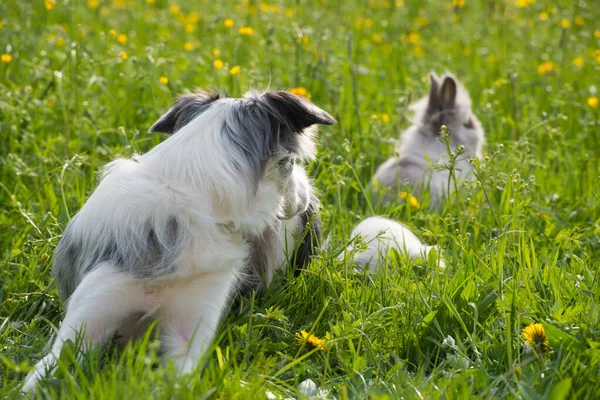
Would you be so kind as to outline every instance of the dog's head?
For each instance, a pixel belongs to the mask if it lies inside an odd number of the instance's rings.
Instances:
[[[290,196],[290,187],[310,189],[302,184],[288,184],[294,177],[295,162],[305,158],[314,158],[316,149],[314,124],[335,124],[333,117],[304,98],[290,93],[281,91],[249,92],[242,98],[230,98],[216,92],[201,91],[179,97],[172,108],[151,127],[149,131],[175,134],[167,141],[173,141],[169,147],[179,153],[179,158],[193,158],[191,165],[179,165],[187,171],[188,179],[212,192],[214,206],[221,215],[252,213],[262,205],[270,208],[260,213],[281,214],[285,196]],[[271,197],[279,197],[277,205],[273,206]]]

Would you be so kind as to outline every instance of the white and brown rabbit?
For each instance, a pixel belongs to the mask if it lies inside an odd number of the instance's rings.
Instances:
[[[469,158],[481,158],[484,134],[481,124],[471,110],[471,102],[468,92],[452,75],[447,74],[441,78],[432,73],[430,94],[411,107],[415,112],[413,123],[401,136],[396,157],[390,158],[378,168],[373,178],[374,200],[387,202],[397,198],[399,192],[404,191],[408,185],[416,196],[422,195],[423,189],[428,187],[430,195],[430,209],[441,209],[442,200],[453,192],[454,184],[448,185],[450,170],[438,167],[447,164],[450,158],[444,141],[441,135],[441,128],[444,124],[449,132],[450,150],[455,153],[460,146],[464,148],[456,163],[455,172],[458,181],[473,180],[472,168]]]

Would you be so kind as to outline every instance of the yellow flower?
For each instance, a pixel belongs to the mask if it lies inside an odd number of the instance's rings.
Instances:
[[[126,52],[121,52],[119,55],[119,57],[123,60],[127,60],[128,58],[128,56]]]
[[[300,44],[302,43],[304,44],[308,43],[309,39],[309,37],[307,35],[303,34],[302,35],[296,38],[296,43]]]
[[[461,8],[465,6],[466,1],[464,0],[453,0],[453,6],[457,8]]]
[[[212,51],[212,53],[215,58],[219,58],[221,53],[219,49],[215,48],[213,48]]]
[[[400,199],[406,199],[408,195],[409,194],[405,191],[401,191],[399,195]]]
[[[126,35],[124,34],[119,34],[117,37],[117,41],[122,44],[123,44],[127,43],[128,39]]]
[[[531,324],[523,329],[521,333],[522,337],[528,345],[537,347],[543,351],[546,351],[549,345],[549,342],[547,338],[542,324]]]
[[[198,13],[194,12],[191,12],[185,19],[186,23],[191,24],[195,24],[199,22],[200,20],[200,16]]]
[[[305,87],[295,87],[291,89],[290,88],[290,93],[298,95],[303,97],[310,98],[311,95],[310,94]]]
[[[412,32],[408,35],[407,39],[409,43],[414,44],[418,44],[420,41],[420,35],[416,33]]]
[[[12,55],[8,54],[2,54],[1,57],[1,61],[4,63],[10,63],[13,59]]]
[[[594,33],[594,37],[596,38],[600,38],[600,30],[595,30]]]
[[[471,49],[469,48],[464,48],[462,52],[463,56],[469,56],[471,53]]]
[[[429,19],[425,16],[422,16],[422,15],[415,18],[415,22],[418,26],[423,27],[425,27],[429,25],[430,23]]]
[[[239,33],[242,35],[249,36],[253,35],[253,28],[249,27],[240,27],[239,29]]]
[[[213,62],[213,66],[217,69],[219,69],[223,68],[224,64],[221,60],[218,59]]]
[[[189,42],[185,42],[184,44],[184,48],[186,51],[190,51],[194,49],[194,47],[193,43]]]
[[[369,28],[373,26],[374,26],[374,21],[372,19],[368,18],[363,22],[365,22],[365,26]]]
[[[594,97],[590,97],[587,102],[590,107],[596,108],[600,102],[600,99],[596,96],[592,96]]]
[[[96,9],[99,5],[99,0],[88,0],[88,6],[93,9]]]
[[[159,78],[159,82],[164,85],[167,85],[169,81],[168,77],[162,76]]]
[[[544,75],[556,69],[557,67],[555,64],[550,61],[546,61],[539,65],[537,70],[540,75]]]
[[[574,20],[575,24],[580,26],[583,25],[584,25],[585,21],[583,17],[581,16],[576,16]]]
[[[233,19],[229,18],[228,18],[224,20],[224,26],[228,28],[230,28],[234,26],[235,25],[235,21]]]
[[[109,32],[109,35],[112,37],[116,37],[117,33],[115,29],[111,29]]]
[[[382,42],[382,36],[379,34],[376,33],[372,34],[372,39],[374,43],[378,44]]]
[[[44,6],[47,10],[51,10],[55,7],[56,3],[56,0],[44,0]]]
[[[316,336],[308,334],[306,331],[302,330],[296,333],[295,335],[297,339],[300,344],[307,343],[311,345],[316,348],[318,348],[323,351],[327,350],[327,346],[325,345],[326,341],[325,339],[321,339]]]
[[[186,33],[190,33],[194,32],[195,27],[194,26],[193,24],[186,24],[184,28],[184,29]]]
[[[516,0],[516,5],[518,8],[522,8],[526,7],[531,4],[535,3],[535,0]]]
[[[548,20],[549,16],[549,14],[545,11],[541,11],[538,17],[538,18],[540,21],[544,21]]]
[[[582,68],[584,64],[584,58],[580,56],[579,56],[575,58],[574,57],[573,64],[580,68]]]
[[[570,27],[571,25],[570,21],[568,19],[564,18],[561,22],[561,27],[564,29],[566,29]]]
[[[423,48],[419,45],[416,45],[412,51],[412,54],[416,57],[422,57],[424,56],[424,52]]]
[[[178,5],[174,4],[169,7],[169,12],[173,15],[177,15],[181,13],[181,9]]]
[[[421,206],[417,198],[411,195],[408,202],[413,210],[417,210],[420,209]]]
[[[237,65],[230,69],[230,74],[234,76],[239,74],[241,72],[241,68]]]

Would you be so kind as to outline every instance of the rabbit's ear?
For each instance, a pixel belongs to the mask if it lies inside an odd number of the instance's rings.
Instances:
[[[441,110],[442,103],[441,103],[439,87],[439,82],[437,77],[434,73],[430,74],[430,79],[431,85],[425,117],[433,114]]]
[[[442,109],[449,109],[454,108],[456,100],[457,92],[457,84],[455,80],[451,76],[447,76],[444,80],[441,88],[440,97]]]

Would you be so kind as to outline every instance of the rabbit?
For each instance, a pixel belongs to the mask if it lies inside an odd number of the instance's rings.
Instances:
[[[372,184],[374,202],[390,202],[408,185],[415,196],[422,196],[423,189],[429,187],[430,199],[430,210],[441,209],[442,200],[452,194],[454,187],[453,183],[449,185],[449,169],[434,168],[449,162],[449,156],[441,134],[442,124],[448,128],[451,151],[456,152],[459,147],[463,149],[455,167],[457,180],[462,181],[474,180],[469,158],[482,158],[482,148],[485,142],[484,131],[480,122],[471,110],[471,102],[468,92],[453,75],[447,74],[440,79],[433,72],[430,76],[431,86],[429,95],[410,107],[415,113],[411,126],[402,134],[397,151],[398,155],[387,160],[376,170]]]
[[[416,235],[407,227],[398,222],[379,216],[368,218],[360,222],[353,230],[351,234],[352,242],[346,252],[354,251],[354,241],[360,238],[367,249],[355,253],[354,257],[354,261],[358,267],[358,271],[364,270],[368,267],[369,272],[375,273],[382,269],[387,262],[389,251],[393,248],[401,254],[407,255],[411,258],[421,257],[426,258],[432,249],[437,249],[437,246],[429,246],[422,244]],[[440,269],[446,268],[444,263],[438,250],[438,261]],[[344,258],[342,254],[339,258]]]

